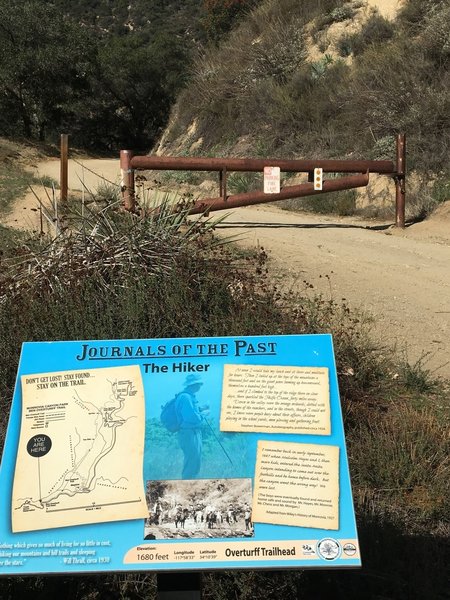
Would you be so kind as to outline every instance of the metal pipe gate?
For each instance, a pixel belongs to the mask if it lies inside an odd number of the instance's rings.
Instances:
[[[122,194],[125,208],[130,211],[135,211],[134,170],[173,170],[214,171],[219,172],[220,197],[202,199],[195,202],[189,210],[189,214],[198,214],[256,204],[263,203],[367,186],[370,173],[384,174],[393,178],[396,184],[396,226],[405,227],[406,140],[404,134],[398,134],[397,140],[396,165],[393,161],[383,160],[298,160],[188,157],[136,156],[129,150],[121,150],[120,155],[120,163],[122,178]],[[227,195],[227,173],[232,172],[261,172],[267,166],[278,167],[284,172],[309,173],[309,183],[283,187],[279,193],[250,192],[232,195]],[[312,181],[312,175],[315,168],[321,168],[324,173],[349,173],[354,175],[333,179],[324,180],[322,190],[316,190]]]

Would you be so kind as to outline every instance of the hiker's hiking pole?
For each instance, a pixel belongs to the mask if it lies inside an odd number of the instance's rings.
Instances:
[[[203,415],[203,420],[207,423],[214,437],[222,449],[224,453],[228,459],[231,465],[234,466],[234,465],[229,455],[222,444],[217,436],[214,431],[211,425],[207,419]]]

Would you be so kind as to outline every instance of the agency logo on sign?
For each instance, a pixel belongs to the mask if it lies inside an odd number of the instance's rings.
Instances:
[[[337,559],[341,554],[341,547],[338,541],[332,538],[325,538],[318,542],[317,547],[317,552],[319,556],[325,560],[330,561]]]
[[[344,553],[348,556],[354,556],[356,553],[357,549],[355,545],[355,544],[349,542],[349,543],[344,544],[343,549]]]
[[[315,555],[316,553],[313,547],[309,544],[303,544],[302,546],[303,554],[308,556]]]

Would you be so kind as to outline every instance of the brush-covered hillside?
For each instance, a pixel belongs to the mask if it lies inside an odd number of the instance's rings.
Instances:
[[[70,133],[72,144],[91,150],[110,150],[125,146],[147,149],[155,142],[166,122],[170,107],[186,80],[186,67],[203,31],[201,26],[202,4],[197,0],[164,3],[153,0],[141,0],[132,3],[103,0],[83,0],[76,2],[61,0],[0,0],[0,136],[52,142],[59,138],[61,132]]]
[[[60,0],[0,0],[0,136],[52,142],[63,132],[71,134],[72,144],[89,150],[114,151],[125,146],[146,151],[156,142],[166,124],[170,109],[180,90],[187,82],[193,56],[201,48],[220,39],[256,0],[233,0],[224,4],[217,0]]]
[[[408,141],[408,167],[419,175],[413,194],[420,196],[421,210],[426,213],[436,204],[450,197],[448,144],[450,119],[450,6],[445,0],[381,0],[377,1],[307,0],[263,0],[247,14],[217,46],[209,46],[195,62],[189,84],[182,92],[172,112],[171,120],[158,148],[158,153],[171,154],[254,156],[258,157],[395,158],[395,134],[405,131]],[[414,201],[410,187],[409,200]]]

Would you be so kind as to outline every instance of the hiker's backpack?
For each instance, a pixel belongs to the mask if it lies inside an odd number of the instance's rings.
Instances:
[[[160,420],[163,426],[170,432],[176,432],[180,430],[181,420],[178,414],[177,405],[177,401],[179,394],[177,394],[173,399],[169,401],[161,407],[161,411]]]

